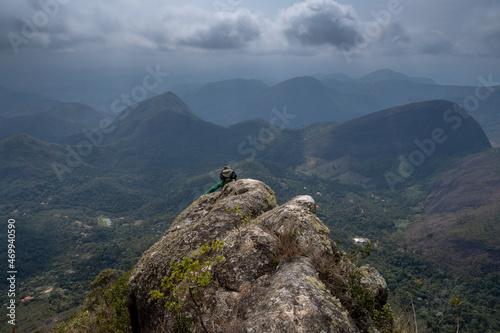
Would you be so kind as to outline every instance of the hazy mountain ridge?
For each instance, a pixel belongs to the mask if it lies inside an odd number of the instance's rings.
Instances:
[[[11,109],[26,106],[37,103],[43,102],[54,101],[50,98],[45,96],[35,94],[19,92],[10,91],[12,92],[4,93],[0,98],[0,114],[2,115],[8,113]]]
[[[243,135],[249,135],[249,131],[244,124],[237,132],[204,120],[194,114],[188,106],[176,95],[172,93],[165,93],[127,109],[122,113],[110,127],[110,133],[104,135],[103,143],[112,151],[118,151],[122,157],[116,162],[128,165],[138,164],[133,159],[147,157],[148,167],[163,168],[169,170],[184,168],[189,164],[194,171],[210,165],[215,166],[218,160],[228,160],[230,155],[238,153],[234,143],[243,140]],[[260,121],[258,126],[265,126]],[[117,168],[122,169],[121,165],[116,165]],[[184,172],[194,172],[187,169]]]
[[[253,80],[233,79],[217,82],[209,83],[199,88],[179,93],[180,97],[195,110],[197,114],[203,118],[220,125],[226,125],[236,123],[244,119],[249,110],[247,108],[250,103],[259,96],[262,91],[268,88],[266,84],[259,80]]]
[[[25,105],[19,106],[14,107],[3,113],[2,116],[6,118],[11,118],[11,119],[19,117],[32,115],[49,111],[54,109],[65,103],[54,101],[45,101],[43,102],[39,102],[32,104]]]
[[[121,100],[123,94],[130,94],[132,89],[143,83],[144,77],[149,74],[148,69],[153,70],[152,68],[148,67],[129,68],[125,67],[103,67],[101,68],[83,68],[71,70],[59,71],[50,71],[37,73],[34,78],[31,74],[18,73],[9,76],[2,83],[4,87],[10,88],[12,92],[24,91],[49,97],[52,100],[56,100],[64,102],[76,102],[88,105],[97,110],[104,112],[114,112],[113,103],[116,99]],[[161,80],[156,88],[147,91],[148,98],[167,90],[166,81]],[[134,99],[134,103],[140,100]]]
[[[405,80],[417,83],[436,84],[432,79],[421,77],[411,77],[405,74],[393,71],[393,70],[386,68],[384,69],[377,70],[367,74],[357,79],[359,81],[371,82],[391,80],[396,80],[398,81]]]
[[[60,102],[44,96],[33,94],[10,92],[0,98],[0,115],[3,119],[0,125],[0,139],[4,139],[19,133],[24,133],[42,140],[50,142],[58,142],[70,136],[77,134],[86,129],[98,128],[101,120],[107,117],[104,112],[98,111],[84,104],[71,102],[67,103]]]
[[[349,94],[345,94],[327,87],[320,81],[312,77],[307,76],[290,79],[280,83],[266,90],[252,106],[252,110],[259,110],[262,114],[263,119],[270,119],[270,114],[274,107],[282,108],[286,108],[288,113],[294,116],[293,121],[290,126],[296,128],[318,122],[331,121],[343,121],[355,118],[364,113],[360,110],[366,109],[371,100],[368,98],[361,100]]]
[[[280,109],[286,107],[296,118],[290,127],[299,127],[317,122],[345,121],[384,109],[414,102],[439,99],[447,100],[462,105],[479,93],[481,98],[477,100],[477,105],[471,105],[478,110],[470,111],[487,131],[487,135],[495,144],[499,141],[498,137],[499,127],[498,123],[499,105],[498,97],[500,86],[483,86],[484,82],[495,83],[491,77],[478,82],[478,86],[459,86],[439,85],[429,79],[412,77],[387,69],[383,69],[365,75],[356,79],[350,78],[343,74],[323,75],[316,74],[311,77],[299,77],[288,79],[259,92],[248,88],[251,81],[247,81],[247,89],[226,90],[226,86],[231,80],[207,84],[198,89],[177,92],[195,112],[207,120],[226,126],[235,122],[259,117],[269,122],[271,112],[275,106]],[[231,101],[224,105],[219,105],[220,101]]]
[[[0,142],[0,158],[4,161],[9,161],[0,165],[0,186],[4,189],[14,184],[15,181],[20,181],[25,185],[27,184],[43,182],[44,179],[50,176],[53,171],[51,164],[55,161],[63,160],[64,152],[63,147],[36,139],[26,134],[18,134],[1,141]]]
[[[84,129],[98,128],[100,121],[105,117],[104,113],[95,110],[85,105],[77,103],[69,103],[48,102],[32,104],[23,108],[22,112],[18,109],[12,111],[17,113],[25,113],[26,114],[6,119],[0,124],[0,140],[19,133],[26,133],[39,139],[50,142],[58,142],[68,137],[79,133]]]
[[[482,99],[478,100],[477,110],[470,112],[483,127],[494,146],[500,142],[500,114],[498,105],[500,104],[500,86],[484,88],[478,83],[478,87],[466,86],[447,86],[435,84],[432,80],[412,77],[387,69],[382,69],[365,75],[359,78],[350,78],[342,74],[305,76],[288,79],[269,87],[259,80],[231,79],[204,84],[198,83],[198,88],[184,90],[180,89],[175,91],[196,114],[205,120],[221,126],[227,126],[242,121],[257,118],[270,122],[273,117],[273,110],[286,108],[288,113],[294,117],[287,126],[296,128],[318,122],[345,121],[384,109],[415,102],[438,99],[450,100],[460,105],[467,101],[469,97],[474,99],[479,90]],[[32,94],[24,95],[5,88],[5,95],[0,97],[0,116],[7,117],[24,114],[31,114],[49,110],[57,105],[51,105],[51,98]],[[74,82],[71,88],[64,88],[84,94],[90,82]],[[115,83],[106,85],[99,92],[120,99],[120,94],[107,92],[109,87],[115,87]],[[106,74],[90,73],[86,79],[98,82],[97,75],[101,81]],[[165,79],[155,90],[147,93],[153,94],[169,83]],[[103,105],[92,102],[89,95],[89,105],[101,110]],[[121,91],[127,91],[127,85],[134,80],[127,80]],[[105,109],[109,113],[112,103],[111,99]],[[483,80],[494,83],[491,77]],[[114,118],[116,114],[106,114],[110,118]],[[120,71],[112,70],[114,76]],[[14,129],[3,137],[10,135]],[[134,73],[134,77],[140,74]]]
[[[316,125],[314,131],[305,130],[304,154],[308,161],[298,168],[309,174],[315,174],[323,178],[335,179],[344,183],[368,184],[370,179],[379,178],[390,170],[408,166],[412,167],[409,162],[402,163],[401,156],[420,166],[443,157],[475,152],[491,148],[491,144],[478,123],[456,104],[446,101],[436,100],[409,104],[376,112],[347,122],[326,126],[324,130],[320,130],[321,126]],[[418,161],[414,160],[418,154]]]
[[[318,80],[310,76],[304,76],[286,80],[270,87],[265,87],[261,85],[256,86],[252,81],[247,81],[246,86],[239,85],[228,91],[225,86],[228,81],[208,84],[197,90],[178,93],[193,109],[195,113],[202,115],[208,120],[221,125],[227,126],[237,122],[255,118],[260,118],[266,121],[271,121],[273,108],[282,109],[286,107],[288,113],[294,116],[291,127],[299,127],[322,121],[337,121],[351,119],[363,114],[363,110],[373,101],[368,97],[361,100],[349,93],[345,94],[326,87]],[[228,101],[217,109],[220,101]],[[206,95],[207,90],[213,91],[213,95]]]
[[[482,129],[478,123],[456,104],[446,101],[435,101],[409,104],[376,112],[344,123],[334,128],[327,136],[313,137],[309,138],[310,143],[307,150],[311,152],[316,151],[313,156],[331,159],[349,155],[364,158],[379,154],[390,154],[394,156],[411,152],[415,147],[415,140],[422,140],[431,137],[433,129],[441,128],[446,136],[453,140],[446,140],[437,152],[451,155],[479,148],[490,148],[491,146]],[[461,130],[468,135],[462,135]]]

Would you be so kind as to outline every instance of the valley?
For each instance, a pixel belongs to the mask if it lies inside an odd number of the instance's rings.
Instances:
[[[472,87],[435,87],[434,83],[422,79],[397,76],[391,72],[383,71],[361,79],[340,83],[338,76],[326,78],[297,78],[269,87],[255,80],[212,83],[181,94],[165,92],[132,106],[114,115],[81,104],[55,102],[49,98],[35,97],[27,104],[11,95],[0,112],[2,119],[0,150],[0,219],[16,219],[19,266],[18,304],[19,332],[29,332],[44,326],[48,329],[78,309],[98,273],[108,268],[126,271],[132,269],[141,255],[164,234],[177,215],[217,181],[219,169],[230,164],[241,178],[257,179],[271,186],[279,205],[298,195],[311,195],[316,202],[317,215],[329,228],[332,237],[348,252],[356,236],[370,239],[374,250],[367,262],[379,269],[387,281],[394,307],[405,313],[411,296],[418,302],[417,312],[421,328],[431,332],[455,332],[454,310],[449,301],[455,294],[463,300],[462,317],[463,332],[500,331],[498,298],[499,230],[499,149],[494,147],[498,133],[493,120],[498,114],[495,91],[484,103],[488,107],[473,115],[454,103],[474,92]],[[386,105],[375,100],[393,90],[392,101]],[[415,280],[424,281],[420,287],[411,287]],[[491,124],[486,132],[482,123]]]

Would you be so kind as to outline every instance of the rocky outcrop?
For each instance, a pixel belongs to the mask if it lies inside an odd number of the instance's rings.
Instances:
[[[321,281],[317,278],[316,272],[309,258],[300,256],[279,268],[273,275],[266,275],[259,278],[248,292],[242,297],[239,308],[239,313],[243,322],[239,331],[246,332],[354,332],[358,332],[357,328],[338,299],[332,296]]]
[[[178,216],[164,236],[143,255],[131,275],[128,287],[128,305],[134,332],[168,332],[177,318],[164,306],[164,302],[152,298],[149,291],[161,289],[161,280],[173,271],[172,261],[179,262],[185,257],[192,256],[202,245],[215,240],[224,241],[222,252],[223,260],[208,267],[214,276],[209,288],[205,288],[197,310],[192,315],[194,331],[233,332],[360,332],[359,325],[339,300],[319,278],[314,256],[326,257],[334,266],[339,259],[329,233],[329,229],[315,216],[315,201],[309,196],[299,196],[281,206],[277,206],[274,192],[266,185],[256,180],[244,179],[226,185],[221,192],[203,195]],[[377,298],[380,308],[386,300],[387,287],[383,278],[374,268],[363,269],[362,278],[366,288],[381,296]]]

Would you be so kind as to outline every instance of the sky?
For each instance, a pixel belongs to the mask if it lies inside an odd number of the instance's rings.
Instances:
[[[182,1],[160,0],[18,0],[0,2],[0,69],[6,76],[41,71],[45,72],[108,67],[133,67],[158,66],[169,71],[204,72],[216,75],[249,78],[282,78],[319,73],[329,74],[341,72],[354,78],[378,69],[387,68],[413,76],[429,77],[442,84],[470,85],[477,83],[477,78],[491,76],[493,81],[500,81],[500,0],[303,0],[191,0]]]

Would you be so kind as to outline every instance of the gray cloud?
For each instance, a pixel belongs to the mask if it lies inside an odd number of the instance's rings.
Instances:
[[[498,56],[500,56],[500,27],[495,28],[497,29],[492,30],[485,34],[485,43],[487,43],[490,47],[493,52],[493,55]]]
[[[22,25],[19,20],[17,20],[11,17],[0,15],[0,30],[2,33],[0,40],[0,50],[3,51],[8,50],[12,50],[12,46],[9,37],[9,33],[16,33],[21,30]]]
[[[452,39],[443,32],[436,30],[413,31],[409,32],[400,24],[396,23],[388,27],[384,32],[379,42],[379,47],[383,48],[385,54],[389,55],[408,56],[412,54],[425,54],[429,55],[452,54],[454,51],[454,45]]]
[[[381,38],[382,41],[397,43],[407,44],[411,42],[411,37],[406,28],[400,23],[394,23],[390,25],[383,32]]]
[[[403,6],[403,12],[395,18],[404,29],[404,33],[409,39],[409,43],[399,43],[394,47],[384,39],[387,52],[394,50],[404,50],[407,54],[440,55],[458,57],[463,57],[470,60],[470,57],[481,56],[500,56],[500,1],[450,0],[437,1],[429,0],[420,0],[418,1],[406,1]]]
[[[352,7],[342,5],[330,0],[307,0],[304,2],[294,5],[282,12],[283,30],[285,35],[290,42],[297,42],[302,45],[308,46],[329,45],[339,47],[344,44],[350,45],[354,45],[356,35],[358,35],[360,30],[360,23]]]
[[[26,48],[73,52],[93,52],[96,48],[145,50],[152,51],[171,51],[186,46],[212,50],[225,49],[238,49],[247,47],[250,42],[258,39],[261,35],[257,17],[244,9],[238,9],[230,13],[204,9],[191,5],[173,6],[159,0],[152,0],[146,7],[133,0],[102,2],[73,0],[66,4],[50,8],[50,16],[38,0],[24,0],[10,7],[0,4],[0,10],[5,6],[6,12],[11,12],[0,23],[0,32],[13,31],[22,37],[22,30],[26,20],[33,21],[32,17],[47,18],[46,22],[36,28],[36,33],[30,35],[27,43],[18,44],[20,50]],[[11,44],[6,37],[0,43],[0,50],[11,48]]]
[[[477,37],[472,41],[476,42],[475,48],[485,55],[492,56],[500,56],[500,14],[498,11],[496,14],[496,19],[491,22],[486,23],[482,25],[478,32]]]
[[[47,48],[57,51],[71,50],[82,45],[90,45],[104,44],[108,41],[104,36],[100,35],[86,35],[80,34],[76,35],[74,34],[70,36],[66,34],[51,34],[49,40],[46,44]]]
[[[245,47],[250,42],[256,39],[260,36],[260,30],[257,24],[251,20],[251,18],[243,16],[235,19],[230,19],[217,23],[213,25],[196,31],[193,36],[179,40],[180,43],[184,45],[207,49],[237,49]]]
[[[421,38],[421,45],[418,45],[417,51],[424,54],[438,55],[439,54],[449,54],[453,52],[454,47],[453,42],[449,39],[447,35],[440,31],[433,30],[426,33],[425,36]]]

